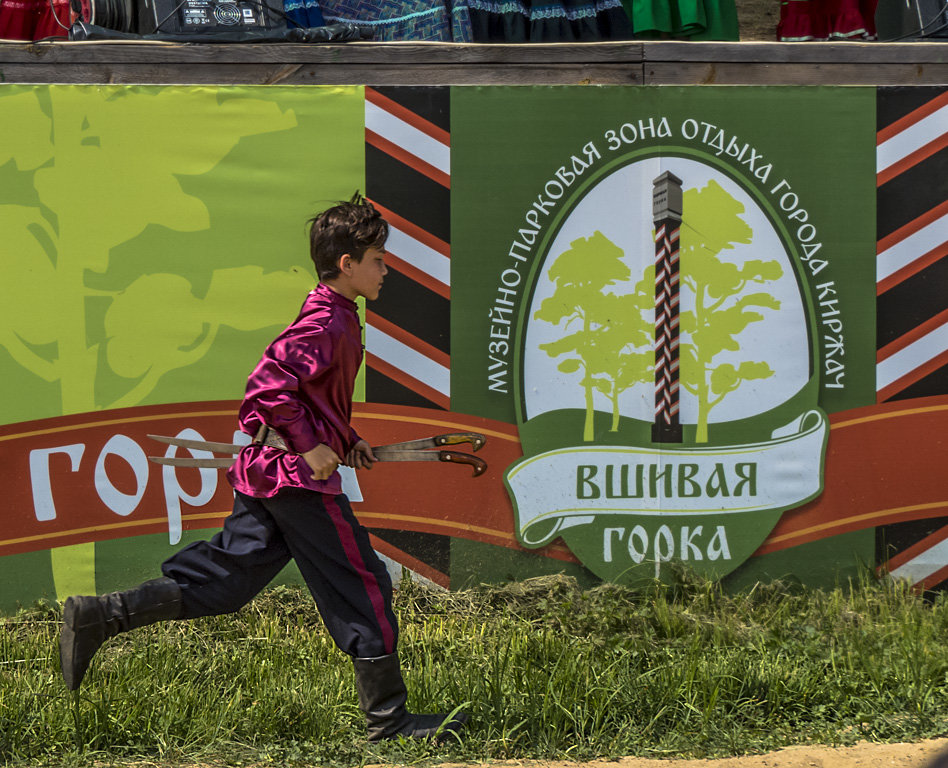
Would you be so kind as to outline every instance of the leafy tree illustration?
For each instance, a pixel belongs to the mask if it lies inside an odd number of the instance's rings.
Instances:
[[[251,311],[233,306],[227,295],[240,281],[255,281],[260,291],[284,295],[300,288],[300,275],[286,272],[264,275],[262,268],[246,267],[213,270],[205,296],[197,298],[187,278],[170,274],[143,275],[121,292],[98,291],[86,285],[88,273],[107,274],[112,249],[139,235],[150,224],[188,233],[209,228],[209,212],[203,201],[184,192],[177,177],[207,173],[246,135],[293,128],[295,116],[264,100],[241,98],[227,100],[210,110],[184,110],[173,89],[142,91],[131,106],[121,95],[92,99],[86,89],[56,88],[40,91],[26,91],[3,98],[4,111],[17,117],[0,125],[0,165],[15,163],[28,193],[13,201],[0,199],[0,251],[6,276],[0,287],[0,343],[17,363],[45,381],[60,383],[63,414],[96,410],[95,381],[103,359],[98,344],[88,344],[86,304],[90,298],[105,297],[111,302],[105,320],[108,339],[105,360],[115,373],[135,380],[126,395],[105,407],[131,406],[142,401],[164,374],[202,358],[222,325],[245,330],[277,323],[277,309]],[[148,126],[150,151],[131,139]]]
[[[680,313],[681,332],[690,336],[690,342],[682,344],[680,379],[683,387],[697,398],[696,443],[708,442],[709,412],[746,381],[770,378],[774,373],[767,361],[728,362],[719,357],[722,353],[737,353],[741,348],[738,337],[748,326],[764,319],[761,310],[778,310],[781,304],[768,292],[746,292],[754,284],[765,284],[781,277],[784,271],[777,261],[752,259],[738,265],[721,258],[720,253],[752,242],[753,232],[742,216],[745,207],[712,179],[704,188],[685,190],[683,203],[684,213],[680,243],[681,281],[694,294],[694,309]]]
[[[214,110],[192,109],[176,89],[135,90],[135,104],[127,103],[128,91],[57,87],[46,89],[15,89],[0,96],[0,163],[16,190],[0,190],[0,252],[5,274],[0,286],[0,343],[16,363],[47,382],[60,384],[62,415],[96,410],[95,383],[103,363],[130,381],[127,392],[106,408],[129,406],[142,402],[166,373],[195,362],[206,354],[220,328],[255,329],[279,323],[284,313],[277,298],[298,295],[303,277],[294,271],[265,274],[260,267],[240,267],[212,270],[203,296],[195,296],[190,281],[174,273],[141,275],[122,291],[100,291],[89,286],[89,277],[108,273],[113,249],[140,235],[149,224],[187,233],[210,228],[206,203],[184,191],[178,177],[208,173],[246,135],[286,130],[296,125],[295,115],[266,100],[234,97],[215,104]],[[106,349],[88,341],[87,304],[92,299],[110,302],[105,318]],[[234,288],[248,282],[275,300],[249,309],[233,305]],[[75,558],[53,551],[53,572],[56,583],[78,567]],[[74,553],[88,562],[93,554],[87,546]],[[134,137],[148,135],[147,148]]]
[[[595,391],[611,399],[613,410],[612,430],[618,429],[618,398],[621,392],[647,376],[647,361],[635,352],[636,343],[650,341],[641,313],[643,300],[636,294],[620,295],[605,292],[608,287],[629,281],[632,272],[622,260],[623,251],[597,229],[592,236],[571,241],[569,248],[558,256],[549,270],[549,279],[557,285],[554,293],[542,301],[534,319],[576,330],[556,340],[538,346],[552,358],[562,357],[557,369],[567,374],[582,373],[580,384],[584,391],[585,415],[583,439],[588,442],[594,439]]]
[[[597,352],[595,358],[598,362],[597,375],[594,379],[594,387],[610,400],[612,413],[610,431],[618,432],[620,416],[619,399],[623,392],[639,383],[649,382],[654,368],[653,325],[644,321],[644,313],[654,307],[654,266],[649,266],[632,294],[605,294],[602,298],[601,313],[601,324],[593,333],[593,345]]]

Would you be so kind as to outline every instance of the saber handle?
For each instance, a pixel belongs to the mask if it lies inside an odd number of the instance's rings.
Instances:
[[[478,457],[468,454],[450,451],[439,451],[439,461],[446,462],[470,465],[473,469],[473,477],[477,477],[483,474],[487,468],[487,463]]]
[[[454,433],[438,435],[433,438],[435,445],[439,446],[455,445],[463,443],[470,443],[475,452],[479,450],[486,442],[486,438],[482,434],[470,432],[471,433]]]
[[[472,467],[474,477],[481,475],[486,471],[488,464],[482,459],[469,454],[447,450],[394,450],[381,451],[376,454],[376,461],[381,462],[393,462],[416,461],[432,462],[436,461],[468,465]]]
[[[431,437],[373,447],[373,452],[379,454],[410,450],[422,450],[466,443],[470,443],[475,452],[481,448],[486,442],[486,437],[482,434],[470,432],[459,432],[442,434]]]

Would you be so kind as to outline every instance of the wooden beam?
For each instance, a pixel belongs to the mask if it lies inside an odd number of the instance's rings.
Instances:
[[[120,42],[42,43],[0,42],[0,82],[14,83],[231,84],[510,85],[626,84],[865,85],[948,84],[948,43],[804,43],[624,42],[503,45],[426,43],[262,44],[186,44],[124,41]]]

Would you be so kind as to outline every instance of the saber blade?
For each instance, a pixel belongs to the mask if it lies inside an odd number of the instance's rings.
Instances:
[[[229,468],[234,462],[234,458],[200,458],[178,457],[173,458],[148,456],[149,461],[162,465],[177,467],[218,468]]]
[[[162,443],[185,448],[201,450],[206,450],[214,452],[235,454],[239,452],[243,446],[227,443],[201,441],[188,439],[155,435],[148,435],[149,438]]]

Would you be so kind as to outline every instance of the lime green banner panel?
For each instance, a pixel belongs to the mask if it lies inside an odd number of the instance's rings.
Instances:
[[[9,424],[101,411],[119,414],[147,405],[240,398],[247,373],[264,346],[289,320],[315,282],[305,230],[306,217],[364,187],[363,88],[0,86],[0,256],[4,272],[0,287],[0,365],[0,421]],[[30,587],[4,592],[4,605],[51,592],[60,595],[96,589],[95,543],[70,544],[53,536],[39,551],[13,556],[25,566]],[[29,537],[15,537],[19,548],[31,548],[42,534],[42,526]],[[37,465],[34,457],[32,489],[37,490]],[[23,514],[43,516],[24,506]]]
[[[157,403],[240,397],[247,370],[278,327],[287,322],[286,302],[298,305],[315,282],[303,223],[314,211],[361,188],[364,182],[362,88],[9,86],[0,89],[0,219],[5,236],[0,246],[5,273],[2,283],[4,376],[0,392],[0,416],[4,422]]]

